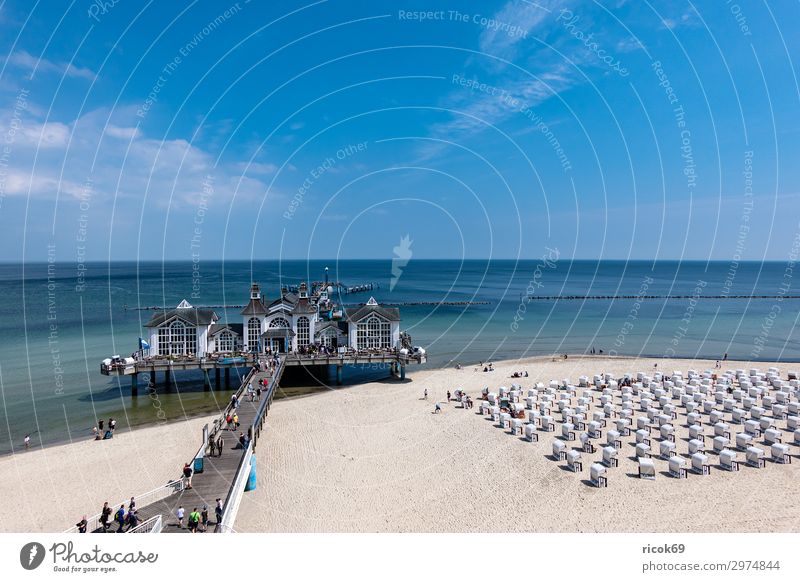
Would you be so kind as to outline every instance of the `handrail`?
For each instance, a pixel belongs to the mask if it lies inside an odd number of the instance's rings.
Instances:
[[[130,529],[125,533],[160,533],[163,528],[162,514],[159,514],[143,522],[134,528]]]
[[[166,485],[159,487],[139,496],[135,496],[136,505],[143,507],[161,500],[175,493],[183,491],[184,487],[184,483],[182,479],[178,479],[167,483]],[[99,513],[87,519],[87,531],[92,532],[99,530],[102,526],[100,520],[102,513]],[[114,514],[113,512],[122,505],[128,505],[130,499],[126,499],[125,501],[109,506],[112,510],[111,517],[113,521]],[[78,527],[74,526],[63,532],[67,534],[72,533],[78,533]]]

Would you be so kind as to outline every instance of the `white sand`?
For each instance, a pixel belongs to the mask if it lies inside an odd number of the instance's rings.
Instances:
[[[192,459],[202,440],[202,426],[215,417],[200,417],[190,420],[128,431],[117,430],[113,439],[104,441],[84,440],[69,444],[22,452],[0,458],[0,532],[61,532],[77,523],[84,514],[90,516],[99,513],[104,501],[115,504],[152,490],[180,476],[183,463]]]
[[[244,495],[235,529],[247,532],[483,532],[507,531],[562,532],[686,532],[787,532],[800,530],[800,502],[796,493],[800,468],[796,446],[792,445],[793,465],[779,465],[768,461],[764,470],[744,467],[737,474],[717,469],[718,457],[709,453],[713,473],[679,480],[665,476],[667,461],[656,459],[657,481],[638,480],[633,448],[634,435],[623,438],[619,467],[608,470],[609,486],[605,490],[587,486],[589,466],[602,453],[584,454],[584,473],[574,474],[550,458],[552,440],[562,432],[540,433],[539,443],[527,443],[479,415],[479,400],[471,411],[462,409],[455,403],[446,404],[442,415],[432,415],[435,400],[444,401],[446,390],[462,387],[475,399],[485,385],[494,389],[516,382],[527,388],[537,381],[568,378],[577,383],[578,376],[610,371],[616,378],[627,372],[652,371],[654,360],[606,359],[600,357],[570,358],[566,361],[532,360],[495,364],[495,373],[475,372],[472,367],[462,370],[420,371],[410,374],[411,382],[388,380],[273,404],[257,450],[258,474],[257,490]],[[714,361],[657,360],[659,371],[713,369]],[[680,407],[675,427],[678,453],[687,453],[685,411]],[[771,364],[724,362],[724,369],[756,367],[765,371]],[[531,377],[519,380],[509,378],[511,371],[527,369]],[[782,376],[799,366],[781,364]],[[421,400],[425,387],[430,392],[428,401]],[[652,447],[659,453],[655,434]]]

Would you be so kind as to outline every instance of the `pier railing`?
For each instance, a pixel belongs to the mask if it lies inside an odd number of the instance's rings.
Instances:
[[[273,400],[278,381],[285,366],[285,361],[283,358],[273,372],[261,402],[252,423],[247,430],[248,439],[246,448],[237,467],[235,477],[224,503],[223,519],[215,528],[215,533],[232,533],[234,524],[247,481],[251,472],[251,459],[266,416]],[[243,385],[245,388],[250,378],[250,375]]]
[[[144,494],[134,497],[137,506],[143,507],[157,502],[176,493],[183,491],[184,487],[184,483],[182,479],[178,479],[158,488],[152,490]],[[94,532],[102,529],[102,525],[100,521],[103,513],[99,513],[87,519],[87,532]],[[128,506],[130,500],[129,498],[114,505],[109,505],[112,511],[110,518],[112,527],[115,513],[121,505]],[[64,533],[79,533],[76,525],[63,532]]]
[[[126,533],[160,533],[163,528],[162,514],[159,514],[143,522],[139,525],[127,531]]]

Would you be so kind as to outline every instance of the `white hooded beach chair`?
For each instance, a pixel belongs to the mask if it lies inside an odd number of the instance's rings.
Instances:
[[[689,438],[695,440],[704,439],[703,427],[699,424],[694,424],[689,427]]]
[[[539,412],[536,410],[530,410],[528,413],[528,419],[530,423],[536,424],[539,422],[540,416]]]
[[[677,454],[676,450],[676,446],[674,442],[668,441],[661,441],[659,444],[659,453],[662,458],[667,460]]]
[[[562,436],[565,440],[570,441],[575,440],[575,428],[573,424],[569,423],[564,423],[562,426]]]
[[[739,470],[739,466],[738,462],[736,458],[736,452],[731,450],[726,449],[720,452],[719,456],[720,460],[720,466],[730,471],[734,472]]]
[[[603,406],[604,415],[608,418],[613,418],[616,414],[616,412],[613,404],[609,403]]]
[[[582,471],[582,466],[581,453],[576,450],[571,450],[567,452],[567,462],[568,466],[573,472],[577,472]]]
[[[650,435],[649,431],[642,429],[636,431],[635,436],[637,444],[643,443],[649,445],[650,443]]]
[[[490,404],[486,401],[482,401],[480,407],[480,411],[482,415],[486,415],[490,414],[491,408]]]
[[[715,436],[722,436],[726,438],[730,439],[730,427],[726,422],[719,421],[714,424],[714,432]]]
[[[703,475],[710,475],[710,465],[707,456],[702,453],[698,452],[691,455],[691,460],[692,470],[696,473]]]
[[[607,446],[602,449],[602,457],[603,463],[608,467],[617,467],[619,462],[618,455],[618,450],[611,446]]]
[[[630,433],[630,419],[625,418],[623,419],[618,419],[615,423],[616,428],[617,432],[623,436],[628,436]]]
[[[551,416],[546,415],[540,417],[541,430],[545,432],[551,432],[555,431],[555,424]]]
[[[524,430],[525,438],[530,442],[538,442],[538,434],[536,431],[536,427],[534,423],[530,423],[525,425]]]
[[[701,420],[701,416],[699,413],[695,412],[690,412],[692,413],[687,414],[687,426],[697,425],[700,424]]]
[[[730,398],[725,398],[723,401],[723,410],[728,413],[732,412],[735,406],[736,401],[734,399]]]
[[[501,413],[500,411],[500,407],[495,405],[491,409],[491,417],[494,422],[500,422]]]
[[[787,420],[787,429],[792,431],[800,428],[800,417],[796,416],[788,416],[786,420]]]
[[[759,421],[754,420],[747,420],[744,424],[744,429],[747,434],[749,434],[755,438],[759,438],[761,434],[761,430]]]
[[[552,455],[554,459],[558,461],[566,459],[566,446],[563,441],[555,440],[552,443]]]
[[[720,453],[725,450],[729,443],[730,442],[729,438],[722,436],[716,436],[713,440],[713,449],[715,453]]]
[[[715,406],[715,402],[713,401],[708,400],[704,400],[702,404],[703,406],[703,412],[706,414],[711,414],[714,410]]]
[[[763,468],[765,465],[764,457],[764,453],[763,449],[753,446],[751,446],[746,449],[746,461],[747,465],[758,468]]]
[[[511,415],[507,413],[501,413],[500,416],[500,421],[499,423],[501,428],[506,429],[511,427]]]
[[[736,424],[741,424],[746,420],[747,412],[743,409],[738,408],[734,408],[731,413],[732,415],[732,422]]]
[[[660,427],[660,435],[661,439],[674,442],[675,441],[674,428],[671,424],[665,424]]]
[[[711,412],[709,416],[710,422],[712,425],[722,421],[724,417],[724,414],[720,411],[715,410]]]
[[[605,416],[602,412],[598,411],[594,411],[592,414],[592,418],[593,422],[595,422],[599,423],[601,427],[606,427],[607,423]]]
[[[645,443],[638,443],[635,448],[635,454],[636,458],[650,458],[651,454],[649,445]]]
[[[590,467],[590,482],[596,487],[607,487],[606,467],[599,463],[593,463]]]
[[[691,439],[688,443],[688,450],[690,454],[694,454],[699,452],[703,452],[705,449],[705,445],[703,440],[695,439]]]
[[[592,442],[591,437],[587,432],[580,433],[579,439],[581,443],[583,451],[590,454],[595,452],[595,448]]]
[[[636,422],[637,430],[646,429],[649,433],[650,427],[650,420],[646,417],[637,417]]]
[[[782,443],[782,431],[775,429],[771,428],[764,431],[764,440],[767,444]]]
[[[785,464],[791,463],[791,458],[789,449],[788,445],[777,443],[773,443],[770,448],[772,458],[774,462]]]
[[[602,438],[602,426],[600,422],[596,421],[591,421],[588,426],[588,431],[589,435],[593,438]]]
[[[685,466],[685,458],[678,456],[674,456],[669,459],[669,471],[670,475],[676,478],[681,479],[687,477],[687,470]]]
[[[520,391],[518,390],[511,390],[509,393],[509,402],[512,403],[520,403]]]
[[[613,447],[617,449],[621,448],[621,444],[620,433],[614,430],[608,430],[606,437],[606,441],[608,445]]]
[[[527,397],[525,400],[526,408],[529,410],[533,410],[536,405],[537,401],[535,397]]]
[[[769,429],[773,427],[773,419],[769,417],[763,416],[759,421],[759,427],[762,433]]]
[[[522,436],[524,423],[522,419],[512,419],[511,424],[511,434],[517,436]]]
[[[745,433],[737,433],[735,438],[737,448],[743,451],[752,445],[753,439],[752,435]]]
[[[639,478],[646,479],[655,480],[656,476],[655,464],[652,459],[640,457],[638,460],[639,464],[638,470]]]
[[[491,392],[490,391],[487,395],[487,401],[492,405],[497,405],[499,401],[497,393]]]
[[[764,415],[765,413],[765,409],[761,407],[757,406],[753,406],[750,411],[751,420],[752,419],[757,420],[761,419]]]

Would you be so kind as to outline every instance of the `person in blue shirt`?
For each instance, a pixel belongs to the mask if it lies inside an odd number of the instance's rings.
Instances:
[[[117,533],[122,533],[125,523],[125,511],[124,504],[122,504],[115,514],[115,518],[118,523],[119,527],[118,528]]]

